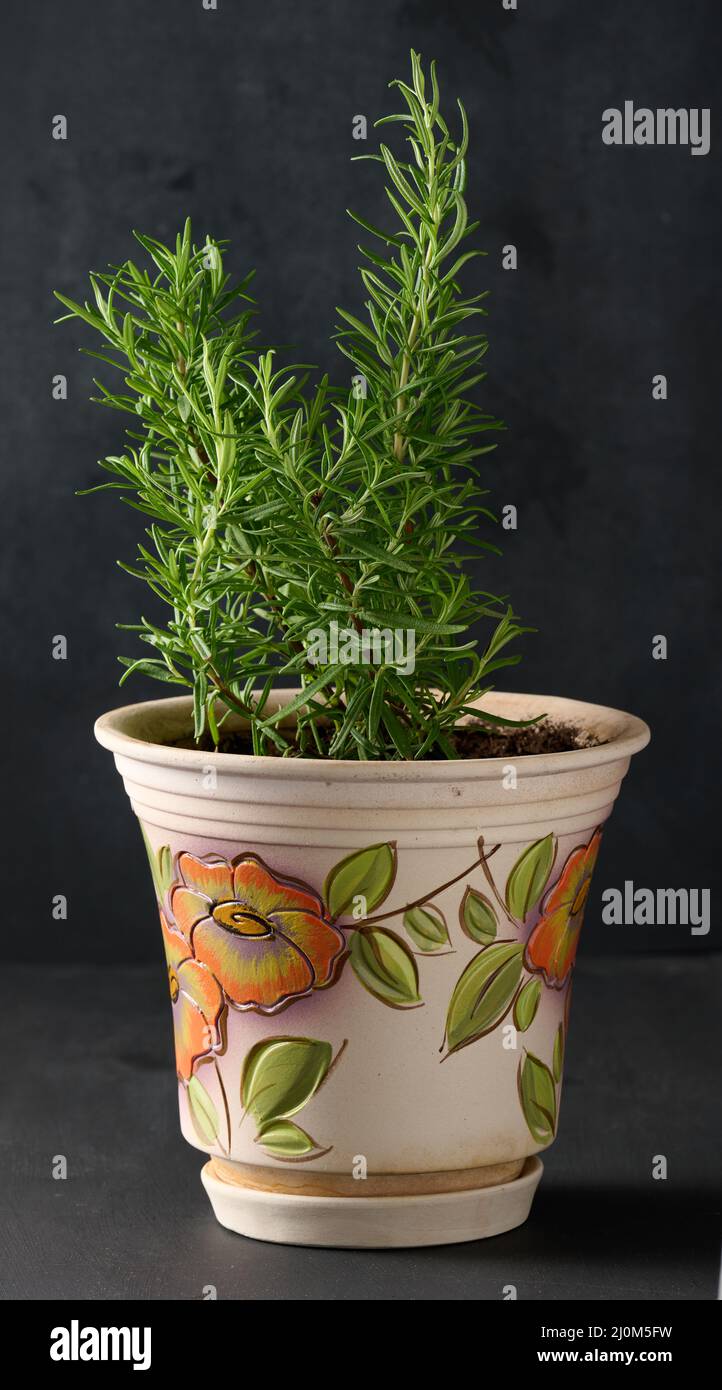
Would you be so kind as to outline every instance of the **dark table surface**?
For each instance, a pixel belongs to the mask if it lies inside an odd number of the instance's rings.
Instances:
[[[578,965],[559,1139],[545,1157],[546,1170],[527,1225],[494,1239],[457,1246],[393,1252],[313,1250],[254,1242],[227,1232],[215,1222],[198,1178],[203,1156],[182,1141],[178,1128],[167,1002],[162,970],[5,967],[0,1020],[4,1065],[1,1115],[0,1296],[11,1299],[203,1299],[212,1285],[219,1299],[501,1300],[511,1284],[521,1300],[709,1300],[717,1297],[720,1256],[719,1081],[722,955],[585,959]],[[651,1176],[656,1155],[667,1157],[667,1179]],[[67,1158],[67,1179],[51,1175],[57,1154]]]

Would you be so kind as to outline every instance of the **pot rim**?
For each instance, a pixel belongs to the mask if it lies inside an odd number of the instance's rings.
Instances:
[[[563,697],[492,690],[482,698],[490,713],[505,713],[512,719],[546,713],[582,726],[587,731],[605,737],[605,743],[561,752],[482,758],[376,761],[291,757],[215,752],[175,747],[157,737],[163,727],[177,738],[187,732],[193,697],[183,696],[148,700],[114,708],[98,718],[93,728],[99,744],[113,752],[139,761],[198,771],[207,768],[209,758],[221,772],[262,774],[270,777],[342,780],[350,776],[363,781],[465,781],[469,779],[497,778],[500,765],[522,763],[525,777],[592,767],[630,757],[648,744],[652,735],[646,722],[632,714],[610,707]],[[275,689],[269,696],[269,706],[274,710],[291,700],[298,689]],[[229,728],[243,728],[243,718],[229,716]]]

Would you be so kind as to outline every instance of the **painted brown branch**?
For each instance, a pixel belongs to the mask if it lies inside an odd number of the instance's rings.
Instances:
[[[516,929],[519,925],[515,918],[510,914],[506,905],[500,896],[493,878],[487,867],[487,860],[492,856],[484,854],[484,840],[482,835],[478,842],[480,850],[480,863],[486,880],[498,905],[508,920]],[[495,848],[499,848],[498,844]]]
[[[320,1085],[316,1090],[320,1090],[322,1086],[326,1084],[329,1078],[336,1068],[348,1045],[348,1039],[344,1039],[336,1055],[332,1060],[324,1077]]]
[[[230,1154],[231,1146],[231,1127],[230,1114],[226,1092],[218,1064],[217,1060],[214,1058],[214,1066],[223,1102],[227,1128],[228,1144],[227,1153]]]
[[[481,852],[480,856],[468,867],[448,881],[415,900],[401,907],[367,919],[359,923],[359,928],[364,928],[403,914],[418,906],[422,906],[433,898],[469,875],[476,868],[485,863],[500,847],[499,843],[487,853]],[[479,840],[480,846],[484,842]]]

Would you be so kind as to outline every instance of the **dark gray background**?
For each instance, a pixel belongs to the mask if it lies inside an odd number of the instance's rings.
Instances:
[[[458,93],[469,111],[472,141],[468,199],[489,255],[480,270],[491,291],[486,405],[510,424],[488,474],[495,504],[516,503],[520,525],[483,577],[538,629],[511,681],[518,687],[632,708],[652,724],[654,744],[636,760],[605,839],[582,951],[680,947],[698,953],[717,943],[680,929],[602,927],[600,891],[632,877],[637,886],[709,887],[718,885],[718,817],[705,802],[719,743],[719,432],[720,213],[718,97],[722,54],[722,21],[717,0],[520,1],[518,14],[503,11],[501,0],[220,1],[215,13],[194,0],[38,0],[32,5],[6,0],[3,10],[4,247],[2,257],[2,614],[5,684],[10,700],[5,742],[8,866],[15,927],[0,934],[0,952],[19,961],[102,961],[159,959],[151,891],[139,836],[109,757],[91,741],[92,718],[115,703],[168,692],[136,681],[118,694],[116,653],[130,648],[113,623],[137,619],[147,597],[112,561],[132,556],[141,520],[109,496],[77,500],[73,490],[98,480],[95,458],[121,448],[122,418],[88,403],[93,364],[76,353],[77,327],[51,328],[53,287],[83,298],[87,272],[131,253],[131,227],[170,239],[190,212],[198,233],[230,238],[237,273],[256,265],[262,337],[298,345],[298,356],[346,372],[329,340],[336,305],[360,306],[355,237],[345,206],[381,218],[380,180],[373,166],[353,164],[352,116],[391,110],[386,81],[407,71],[409,46],[438,59],[447,111]],[[680,148],[609,148],[601,142],[602,111],[629,99],[640,105],[712,107],[712,150],[705,158]],[[49,903],[56,892],[69,898],[69,921],[53,923]],[[511,241],[520,249],[517,273],[501,270],[501,247]],[[51,660],[51,638],[58,632],[69,638],[69,661]],[[652,402],[651,377],[668,374],[669,401]],[[69,400],[51,400],[52,375],[68,375]],[[669,660],[652,661],[652,636],[668,636]],[[68,141],[51,139],[51,118],[68,117]]]
[[[180,1140],[165,981],[153,966],[53,966],[40,973],[29,965],[7,964],[0,982],[0,1051],[13,1058],[23,1037],[23,1067],[6,1068],[3,1086],[0,1210],[0,1299],[130,1299],[199,1300],[210,1283],[221,1300],[501,1300],[512,1283],[520,1300],[558,1303],[551,1325],[583,1326],[565,1310],[570,1301],[714,1301],[719,1284],[720,1214],[716,1059],[720,1051],[719,1011],[700,1007],[722,986],[722,956],[701,960],[675,956],[580,961],[565,1069],[559,1141],[543,1154],[545,1171],[527,1224],[497,1238],[453,1246],[397,1251],[302,1249],[243,1239],[221,1228],[213,1217],[198,1175],[205,1156]],[[652,1316],[619,1317],[618,1323],[679,1323],[677,1309],[660,1309]],[[32,994],[44,1027],[27,1029],[22,1001]],[[51,1177],[55,1154],[68,1157],[67,1180]],[[667,1160],[667,1180],[652,1178],[653,1158],[663,1153]]]

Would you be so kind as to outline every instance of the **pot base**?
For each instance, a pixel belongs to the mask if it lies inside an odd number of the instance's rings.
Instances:
[[[230,1182],[220,1177],[212,1159],[203,1168],[200,1176],[218,1222],[228,1229],[254,1239],[294,1245],[343,1248],[395,1248],[460,1243],[497,1235],[524,1224],[544,1168],[538,1157],[527,1158],[519,1175],[510,1181],[462,1190],[400,1196],[311,1196],[246,1186],[237,1180]]]

